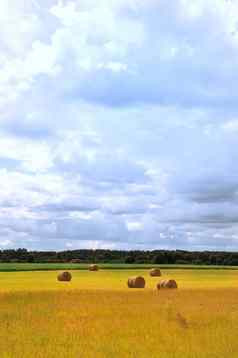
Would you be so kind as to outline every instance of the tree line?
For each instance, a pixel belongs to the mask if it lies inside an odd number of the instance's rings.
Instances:
[[[44,263],[53,263],[78,262],[87,263],[91,262],[106,263],[117,263],[138,264],[142,263],[147,264],[181,264],[214,265],[238,265],[238,252],[214,251],[196,251],[174,250],[157,250],[149,251],[133,250],[129,251],[117,250],[89,250],[84,249],[80,250],[54,251],[29,251],[23,248],[18,249],[4,250],[0,250],[0,262],[11,262]]]

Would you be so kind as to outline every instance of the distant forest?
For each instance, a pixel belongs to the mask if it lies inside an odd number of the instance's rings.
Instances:
[[[52,251],[29,251],[23,248],[14,250],[4,250],[0,251],[0,262],[17,262],[40,263],[54,263],[77,262],[88,263],[92,262],[103,263],[119,263],[138,264],[142,263],[155,264],[176,264],[219,265],[238,265],[238,252],[204,251],[164,250],[142,251],[97,250],[71,250],[58,252]]]

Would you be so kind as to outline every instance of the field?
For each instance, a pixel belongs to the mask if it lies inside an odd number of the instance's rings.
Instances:
[[[165,278],[170,277],[175,278],[179,286],[179,290],[154,290],[159,278],[151,278],[146,267],[129,269],[125,267],[114,270],[111,265],[110,269],[91,272],[82,269],[72,271],[73,280],[66,283],[56,281],[57,271],[32,271],[0,272],[0,357],[27,357],[68,357],[72,358],[121,357],[145,358],[150,357],[187,357],[238,357],[238,271],[230,269],[195,270],[178,267],[174,269],[164,267],[162,271]],[[126,285],[127,278],[135,274],[143,275],[146,279],[146,289],[128,289]]]
[[[88,270],[88,264],[82,263],[77,264],[73,263],[0,263],[0,272],[7,272],[30,271],[44,271],[67,270]],[[202,270],[238,270],[238,266],[223,266],[203,265],[175,264],[162,264],[158,266],[163,269],[185,269]],[[104,270],[135,270],[150,269],[159,265],[145,264],[131,264],[119,263],[107,264],[103,263],[99,266]]]

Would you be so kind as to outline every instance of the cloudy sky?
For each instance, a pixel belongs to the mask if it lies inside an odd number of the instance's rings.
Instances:
[[[0,248],[53,249],[57,250],[83,248],[153,249],[157,248],[238,250],[238,2],[230,0],[146,0],[0,0]]]

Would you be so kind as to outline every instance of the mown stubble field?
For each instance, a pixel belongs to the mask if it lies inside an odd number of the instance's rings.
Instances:
[[[164,270],[163,276],[177,279],[179,290],[163,290],[157,291],[153,288],[160,278],[150,278],[147,270],[132,271],[128,270],[102,270],[98,272],[72,271],[73,278],[70,283],[56,282],[57,272],[0,272],[0,357],[51,357],[87,357],[133,357],[137,358],[160,357],[238,357],[238,271],[226,270]],[[146,289],[127,289],[126,279],[134,273],[146,277],[147,285]]]

